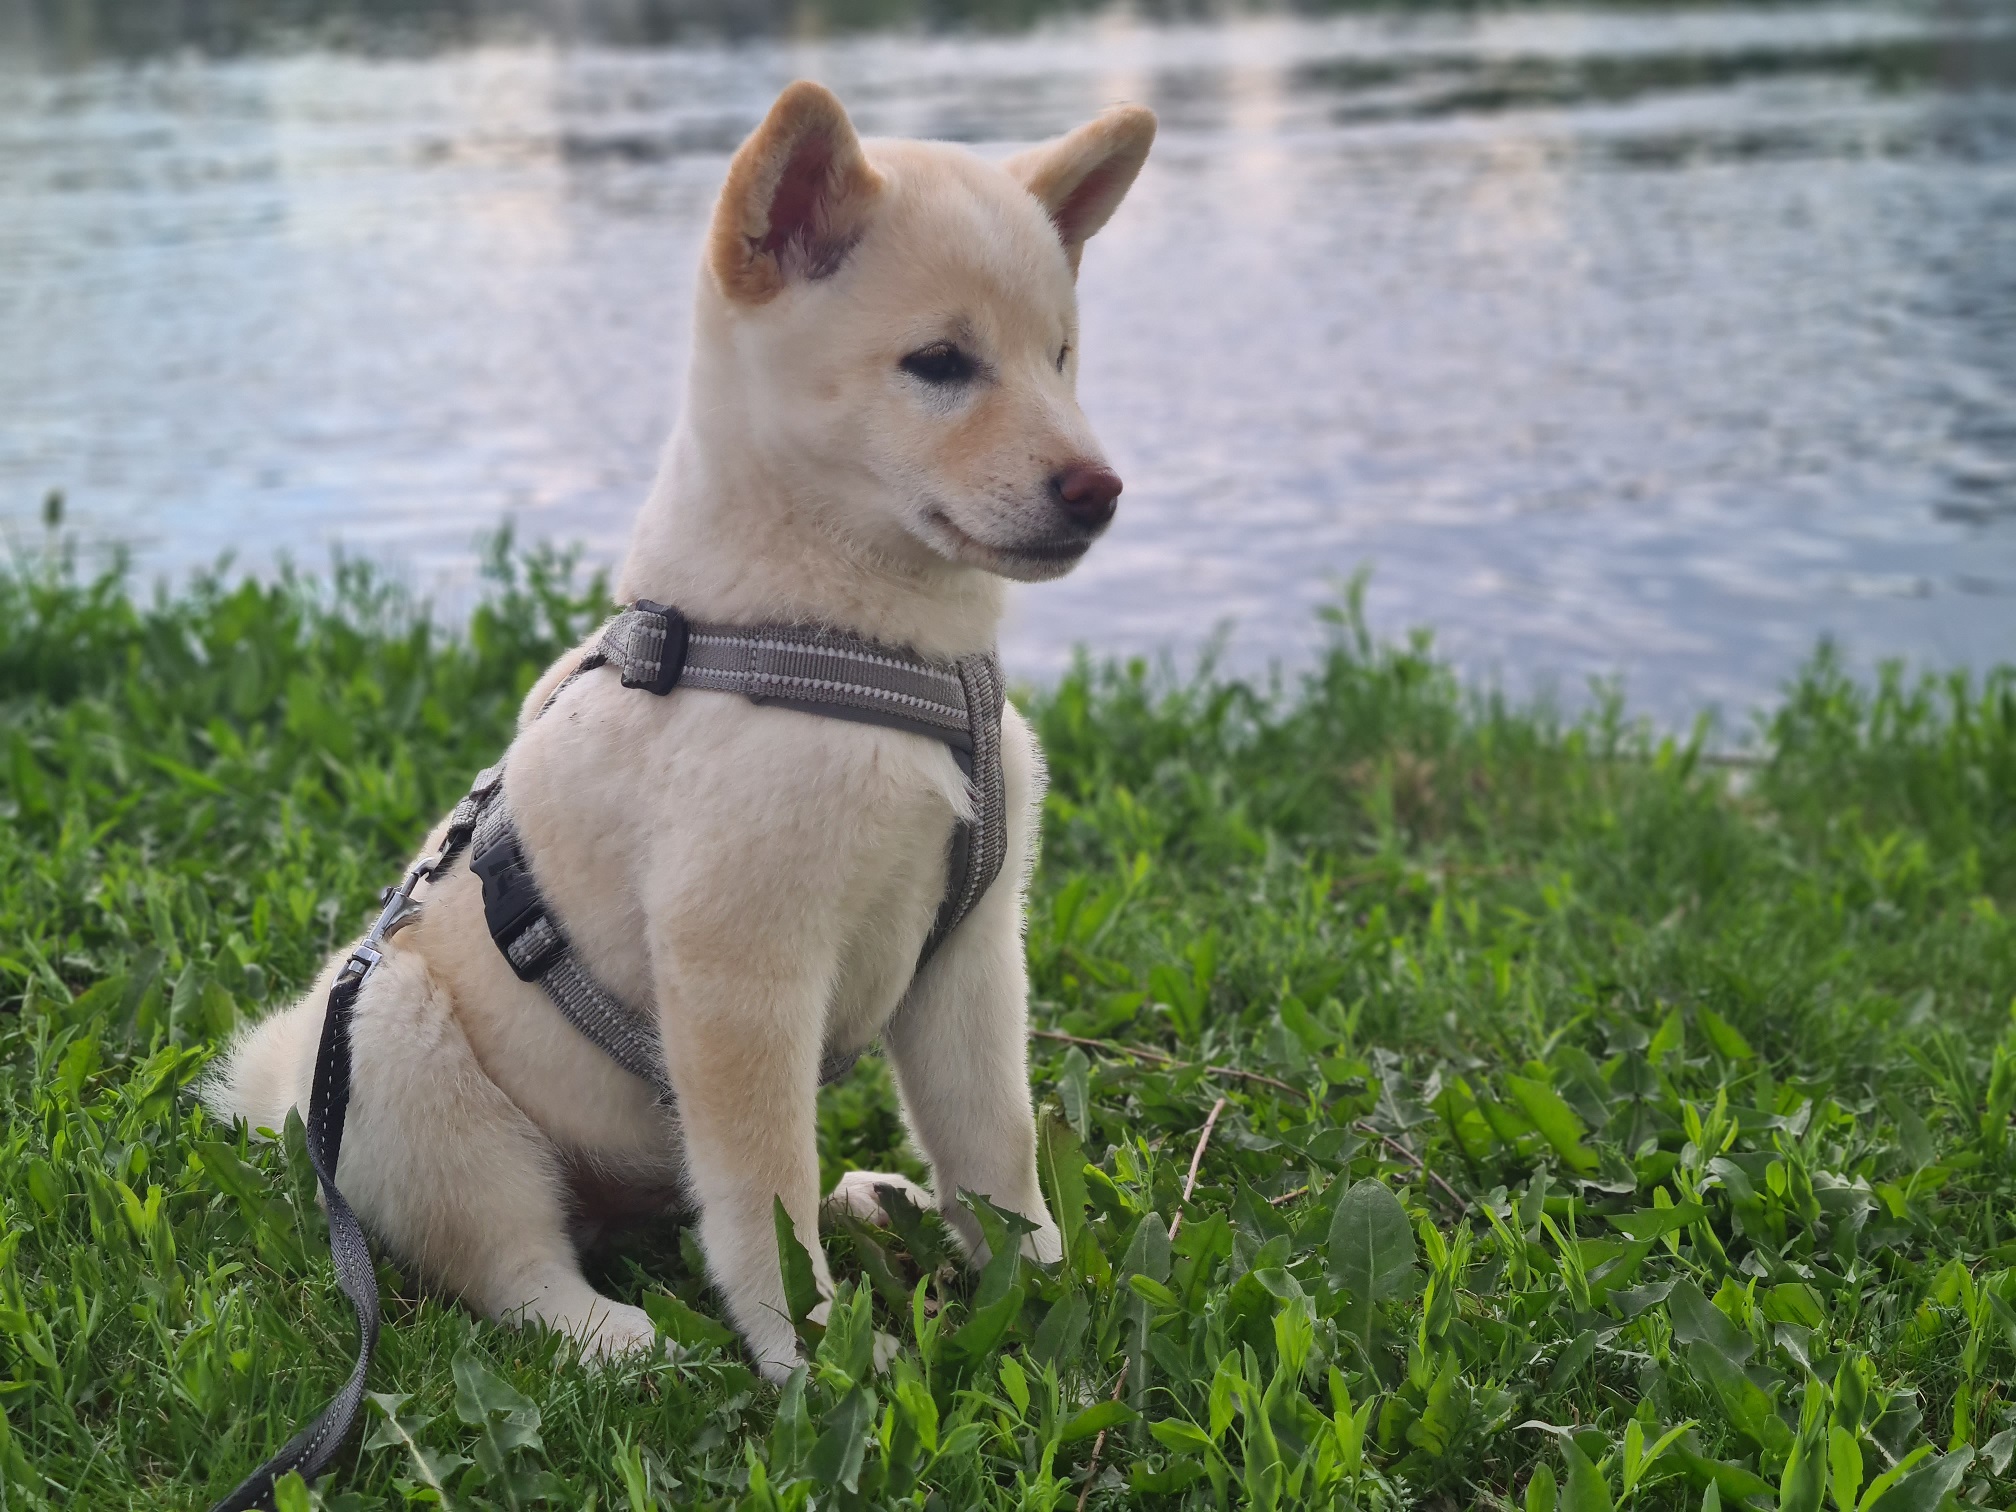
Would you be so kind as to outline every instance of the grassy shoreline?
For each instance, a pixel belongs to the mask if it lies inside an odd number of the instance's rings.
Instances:
[[[2016,1501],[2016,1140],[2016,672],[1857,687],[1822,655],[1789,688],[1741,780],[1604,707],[1572,722],[1466,692],[1424,647],[1375,644],[1347,610],[1314,670],[1282,696],[1222,678],[1169,683],[1136,666],[1087,667],[1028,699],[1054,774],[1030,930],[1046,1181],[1074,1246],[1066,1266],[944,1279],[934,1223],[827,1234],[850,1289],[804,1381],[781,1396],[756,1384],[719,1325],[690,1237],[668,1223],[634,1233],[594,1261],[599,1281],[648,1307],[680,1345],[671,1362],[587,1374],[554,1341],[489,1328],[382,1267],[389,1307],[370,1435],[323,1488],[327,1507],[1072,1507],[1098,1445],[1089,1507],[1839,1507],[1885,1512]],[[42,567],[0,575],[0,1413],[0,1507],[202,1507],[285,1436],[345,1371],[352,1340],[298,1146],[252,1143],[204,1118],[187,1091],[223,1032],[300,987],[507,733],[522,689],[600,615],[605,593],[550,556],[498,554],[491,591],[463,632],[448,636],[361,567],[270,585],[207,580],[152,601]],[[825,1171],[907,1162],[887,1073],[871,1059],[821,1100]],[[861,1369],[870,1320],[908,1346],[888,1377]]]

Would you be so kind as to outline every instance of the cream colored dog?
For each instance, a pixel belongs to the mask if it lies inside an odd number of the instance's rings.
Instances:
[[[622,689],[612,673],[581,677],[536,717],[588,646],[558,661],[526,698],[505,789],[538,882],[591,973],[625,1001],[656,1012],[678,1106],[670,1115],[505,962],[486,931],[480,885],[462,862],[423,892],[425,908],[362,989],[354,1021],[354,1089],[338,1181],[365,1223],[393,1253],[492,1318],[537,1320],[606,1355],[652,1343],[646,1314],[598,1295],[581,1275],[573,1235],[588,1212],[694,1204],[711,1277],[764,1373],[779,1380],[798,1357],[780,1277],[771,1209],[780,1196],[830,1293],[817,1233],[816,1091],[822,1050],[883,1040],[944,1214],[971,1249],[980,1235],[955,1194],[969,1189],[1038,1223],[1025,1252],[1053,1261],[1060,1243],[1038,1187],[1027,1072],[1023,910],[1044,776],[1036,740],[1011,706],[1002,734],[1011,835],[1002,876],[921,973],[912,973],[946,884],[948,834],[974,801],[947,747],[915,735],[682,687],[662,698]],[[948,660],[994,645],[1006,579],[1039,580],[1067,572],[1108,521],[1119,489],[1075,400],[1075,276],[1082,250],[1135,180],[1155,131],[1151,112],[1126,106],[998,166],[945,143],[859,140],[832,94],[802,81],[786,90],[734,159],[713,219],[699,291],[688,402],[621,574],[620,596],[674,604],[697,621],[817,623]],[[324,1004],[340,954],[306,997],[237,1040],[206,1094],[217,1111],[272,1130],[306,1103]],[[872,1213],[878,1184],[902,1179],[855,1172],[832,1199]]]

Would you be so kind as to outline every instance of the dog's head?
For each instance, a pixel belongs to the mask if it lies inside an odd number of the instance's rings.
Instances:
[[[1140,170],[1156,129],[1152,112],[1118,106],[1075,132],[996,165],[948,143],[859,140],[838,100],[818,84],[793,83],[736,155],[712,223],[701,299],[702,337],[746,406],[754,445],[800,497],[817,497],[827,524],[883,556],[949,561],[1028,581],[1068,572],[1110,521],[1122,483],[1107,464],[1075,398],[1077,332],[1075,278],[1085,241],[1106,223]]]

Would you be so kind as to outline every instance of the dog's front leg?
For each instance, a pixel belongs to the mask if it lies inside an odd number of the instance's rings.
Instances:
[[[797,1342],[784,1296],[772,1205],[780,1198],[810,1256],[821,1294],[831,1296],[832,1282],[818,1238],[819,1172],[816,1139],[816,1104],[823,1021],[830,976],[815,948],[795,955],[778,949],[776,934],[736,930],[733,950],[686,940],[671,955],[679,964],[660,988],[662,1030],[684,1143],[690,1189],[700,1209],[699,1236],[713,1280],[765,1377],[780,1382],[798,1362]]]
[[[1027,1075],[1027,983],[1019,922],[1020,896],[1007,885],[994,888],[922,972],[884,1034],[909,1125],[932,1168],[939,1209],[980,1262],[986,1258],[977,1223],[956,1197],[971,1190],[1039,1225],[1023,1242],[1024,1254],[1047,1263],[1061,1257],[1060,1239],[1037,1182],[1035,1128]]]

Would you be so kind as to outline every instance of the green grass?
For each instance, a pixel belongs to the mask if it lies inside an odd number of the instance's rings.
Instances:
[[[721,1327],[688,1233],[645,1228],[593,1262],[601,1284],[647,1305],[678,1344],[669,1362],[588,1373],[556,1341],[488,1327],[383,1266],[388,1318],[370,1434],[321,1488],[325,1506],[1071,1507],[1097,1453],[1089,1507],[1773,1507],[1929,1512],[1950,1497],[2005,1507],[2016,1428],[2016,1030],[2016,674],[1856,686],[1823,653],[1736,763],[1645,733],[1610,703],[1572,721],[1465,691],[1423,644],[1377,645],[1347,609],[1311,675],[1284,688],[1093,666],[1027,698],[1055,772],[1029,935],[1039,1029],[1031,1055],[1047,1185],[1072,1247],[1065,1266],[947,1273],[935,1219],[826,1236],[847,1287],[807,1375],[781,1395],[757,1383]],[[272,585],[210,581],[147,602],[44,562],[0,574],[0,1507],[200,1507],[273,1448],[342,1378],[353,1342],[297,1140],[257,1144],[205,1117],[189,1091],[222,1033],[303,985],[508,731],[521,690],[599,614],[604,592],[549,556],[498,553],[489,597],[453,637],[362,568]],[[887,1074],[871,1059],[821,1107],[825,1171],[907,1162]],[[889,1376],[864,1369],[871,1322],[906,1345]],[[1222,1098],[1187,1205],[1185,1175]]]

